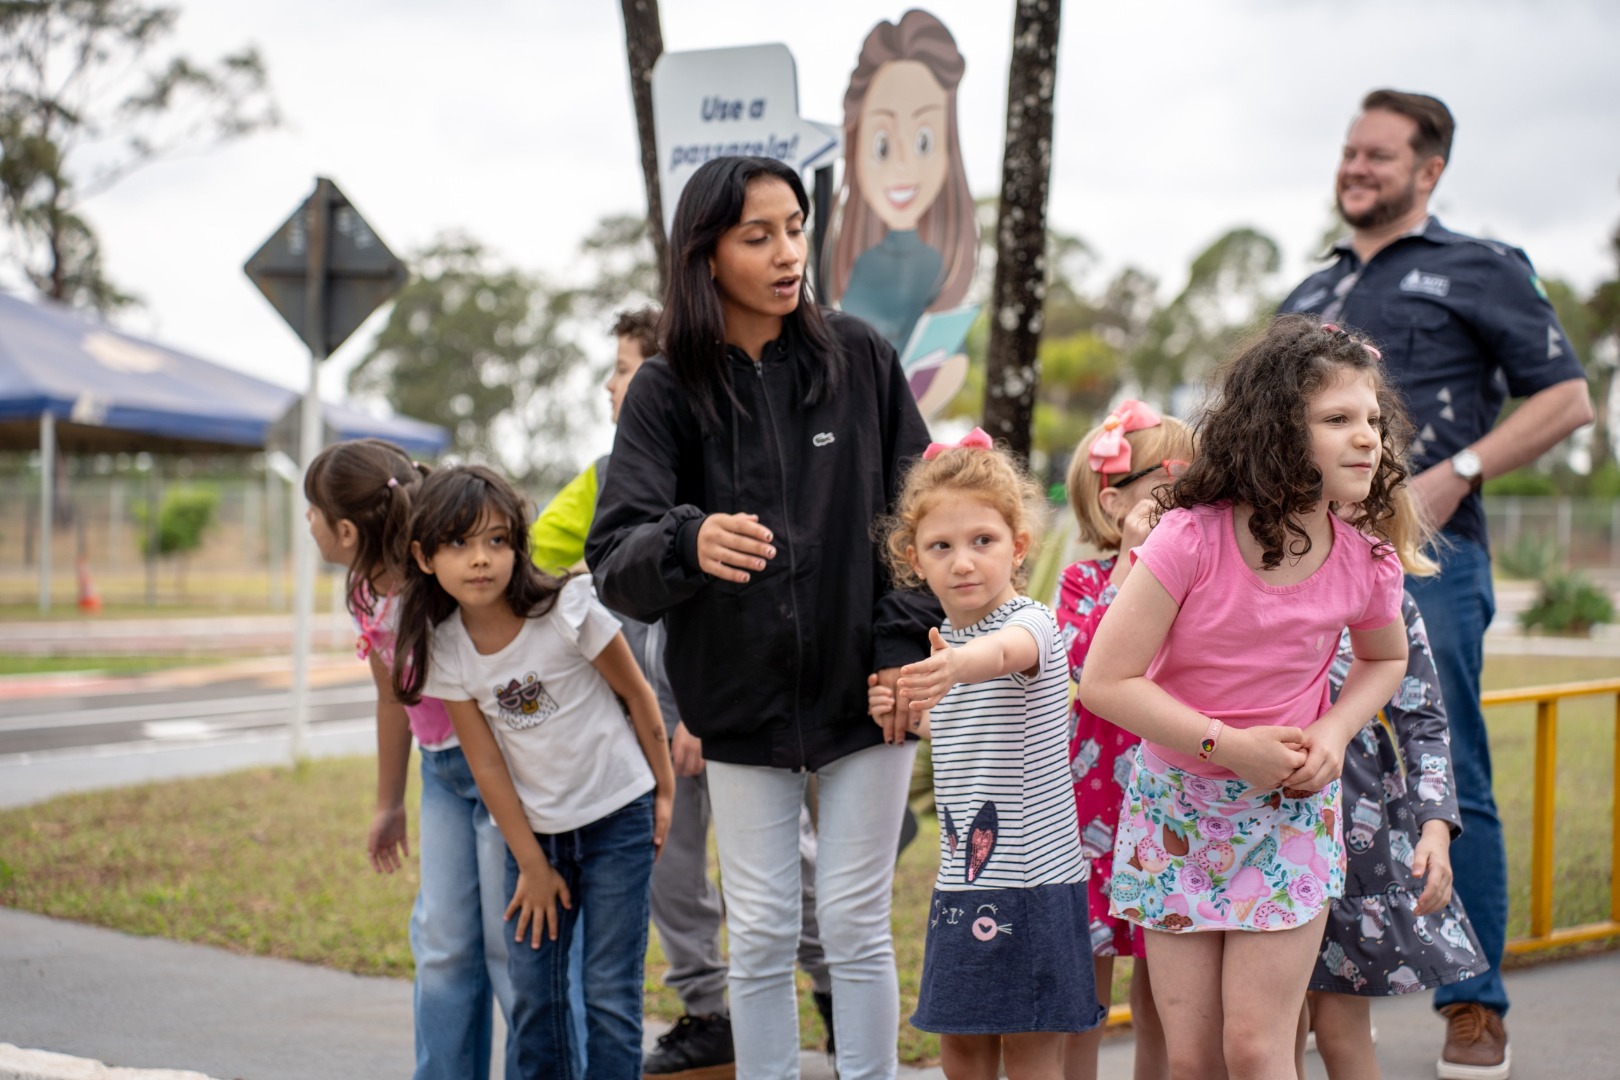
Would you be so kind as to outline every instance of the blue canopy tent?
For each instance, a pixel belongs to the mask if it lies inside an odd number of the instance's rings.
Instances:
[[[258,450],[272,443],[272,426],[298,404],[298,392],[124,332],[74,311],[0,292],[0,450],[38,448],[42,418],[52,417],[59,447],[67,451],[229,452]],[[443,427],[408,418],[378,418],[351,406],[323,403],[325,426],[332,438],[380,437],[394,441],[412,453],[432,457],[447,448],[450,437]]]
[[[43,462],[53,461],[58,452],[232,453],[297,444],[286,420],[296,420],[298,392],[126,333],[78,312],[0,292],[0,450],[41,450]],[[450,437],[443,427],[408,418],[378,418],[351,406],[323,403],[324,426],[329,440],[376,436],[394,441],[415,455],[432,456],[447,448]],[[51,468],[44,468],[42,537],[51,536]],[[48,608],[49,543],[41,544],[41,605]]]

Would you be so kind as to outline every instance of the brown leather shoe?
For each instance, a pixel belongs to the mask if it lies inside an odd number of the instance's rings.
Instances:
[[[1463,1002],[1451,1004],[1439,1010],[1447,1021],[1447,1037],[1437,1069],[1438,1080],[1507,1080],[1510,1074],[1510,1050],[1501,1014],[1478,1003]]]

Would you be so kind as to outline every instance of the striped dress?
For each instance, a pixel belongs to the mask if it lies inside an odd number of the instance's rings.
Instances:
[[[1012,625],[1027,630],[1040,646],[1041,665],[1034,677],[1016,673],[981,683],[956,685],[930,713],[936,806],[941,828],[940,868],[935,888],[942,891],[1030,887],[1084,881],[1089,867],[1082,856],[1068,760],[1067,664],[1060,631],[1049,607],[1019,595],[971,626],[958,629],[946,622],[941,634],[954,647]]]
[[[1090,863],[1083,857],[1068,763],[1067,663],[1060,632],[1051,610],[1019,595],[968,628],[942,627],[942,635],[954,647],[1010,626],[1029,633],[1038,645],[1039,664],[1034,675],[1011,674],[981,683],[956,685],[931,711],[934,787],[941,832],[940,867],[931,903],[914,1027],[953,1035],[1086,1031],[1106,1015],[1097,1000],[1089,947],[1086,884]]]

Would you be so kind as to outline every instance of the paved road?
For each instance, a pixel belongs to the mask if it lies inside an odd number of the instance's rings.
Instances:
[[[9,681],[0,687],[0,807],[24,805],[66,792],[226,771],[291,760],[289,663],[273,660],[185,671],[145,678]],[[307,749],[312,756],[364,753],[374,748],[374,694],[368,670],[352,659],[329,661],[312,671]]]

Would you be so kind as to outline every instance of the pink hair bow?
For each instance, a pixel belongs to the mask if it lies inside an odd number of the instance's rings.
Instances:
[[[943,443],[931,442],[922,455],[923,460],[932,460],[942,452],[957,449],[980,449],[989,450],[993,448],[993,440],[982,428],[975,427],[957,443]]]
[[[1088,453],[1088,463],[1092,471],[1100,475],[1131,472],[1132,467],[1132,448],[1125,435],[1131,432],[1158,426],[1161,422],[1160,415],[1143,402],[1128,398],[1104,419],[1102,432],[1093,440]]]

